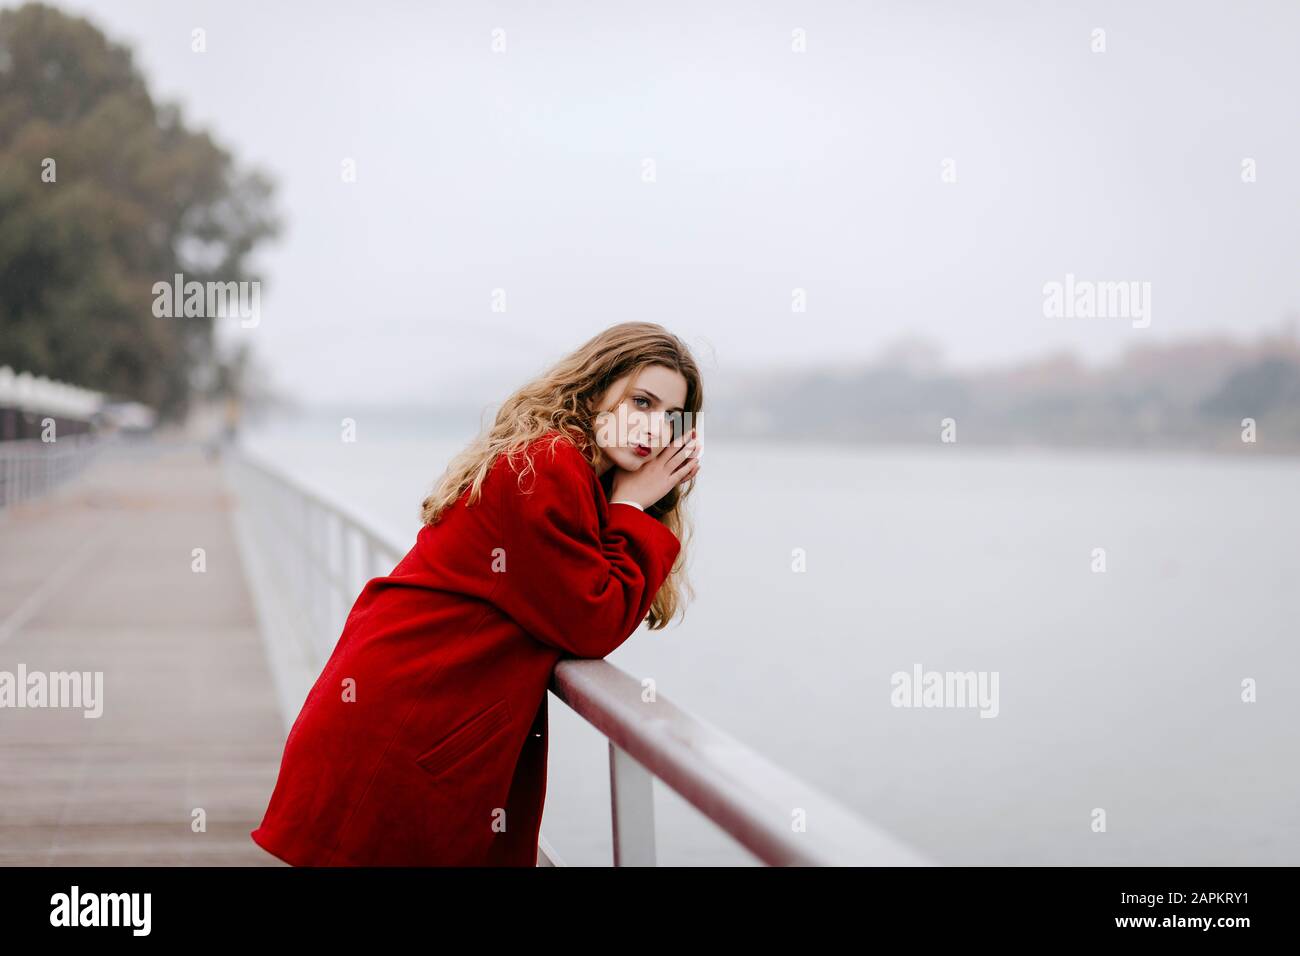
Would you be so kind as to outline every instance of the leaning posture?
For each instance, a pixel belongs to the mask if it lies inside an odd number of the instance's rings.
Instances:
[[[687,523],[683,506],[699,472],[701,443],[696,426],[703,402],[697,365],[680,339],[653,323],[621,323],[601,333],[503,402],[492,426],[453,461],[422,506],[422,526],[410,551],[389,574],[367,581],[288,735],[276,784],[262,823],[250,835],[261,847],[290,864],[310,866],[535,866],[546,785],[548,682],[560,657],[602,658],[618,648],[644,621],[654,631],[670,622],[681,604]]]

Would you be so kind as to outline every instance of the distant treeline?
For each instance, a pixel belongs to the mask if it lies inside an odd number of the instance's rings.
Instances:
[[[1174,345],[1136,347],[1112,365],[1090,369],[1069,353],[994,371],[961,373],[887,358],[852,370],[814,371],[750,380],[710,405],[703,418],[712,434],[889,443],[939,443],[944,419],[954,419],[959,443],[1053,445],[1110,448],[1152,447],[1300,452],[1300,343],[1291,332],[1247,344],[1219,338]],[[1243,442],[1243,419],[1253,419],[1256,442]]]

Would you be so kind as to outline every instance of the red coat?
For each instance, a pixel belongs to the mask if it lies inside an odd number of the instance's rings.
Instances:
[[[608,505],[605,487],[577,448],[552,431],[529,446],[535,471],[522,478],[500,455],[483,483],[481,500],[467,507],[467,490],[435,525],[421,527],[413,548],[389,575],[369,580],[354,604],[339,640],[287,737],[278,778],[263,821],[250,835],[263,848],[293,865],[535,865],[546,783],[547,686],[559,657],[604,658],[640,626],[679,552],[680,542],[662,523],[630,505]]]

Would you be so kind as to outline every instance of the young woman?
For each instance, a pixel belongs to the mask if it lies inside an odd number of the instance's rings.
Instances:
[[[664,628],[678,609],[683,573],[684,502],[699,472],[701,444],[695,424],[703,403],[697,364],[680,340],[655,323],[623,323],[601,333],[504,402],[490,431],[453,460],[422,508],[423,523],[414,546],[390,574],[367,582],[351,611],[339,640],[288,735],[277,782],[262,824],[250,834],[262,848],[293,865],[535,865],[545,790],[547,746],[547,685],[560,657],[602,658],[622,644],[648,618],[650,630]]]

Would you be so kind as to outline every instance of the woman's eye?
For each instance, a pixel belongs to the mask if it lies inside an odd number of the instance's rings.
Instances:
[[[645,405],[640,407],[648,408],[651,404],[650,400],[642,396],[635,396],[633,401],[640,402],[645,402]]]

